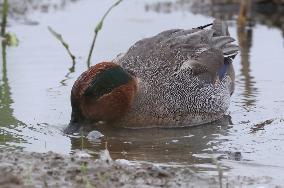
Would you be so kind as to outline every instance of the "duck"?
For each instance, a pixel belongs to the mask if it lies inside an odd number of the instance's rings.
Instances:
[[[94,65],[80,75],[73,85],[71,92],[71,102],[72,110],[70,124],[79,125],[85,123],[102,123],[124,128],[177,127],[194,126],[209,123],[217,120],[224,116],[229,108],[231,95],[233,94],[235,85],[235,75],[233,65],[233,61],[239,50],[238,45],[233,43],[236,40],[230,36],[227,24],[224,20],[215,19],[212,23],[194,28],[190,29],[173,29],[164,31],[154,36],[140,40],[130,47],[126,53],[119,55],[111,61],[105,61]]]

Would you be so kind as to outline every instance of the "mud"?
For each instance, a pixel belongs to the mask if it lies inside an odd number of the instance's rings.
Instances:
[[[149,164],[135,164],[123,159],[119,160],[112,160],[107,150],[101,151],[99,159],[94,159],[88,154],[82,151],[77,151],[71,155],[63,155],[52,152],[45,153],[41,153],[17,151],[6,151],[0,150],[0,188],[14,188],[53,187],[74,187],[78,188],[83,187],[97,187],[101,188],[122,187],[206,187],[220,187],[220,180],[223,187],[241,187],[247,185],[253,186],[265,181],[265,178],[259,179],[254,179],[246,177],[238,177],[235,179],[231,179],[222,175],[222,173],[217,176],[200,175],[193,171],[189,168],[176,166],[165,166]]]

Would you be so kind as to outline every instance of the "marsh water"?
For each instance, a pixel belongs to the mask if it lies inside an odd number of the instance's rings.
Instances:
[[[77,149],[85,149],[94,156],[107,146],[113,159],[125,159],[136,162],[147,162],[163,165],[181,165],[192,169],[201,174],[217,174],[218,170],[212,159],[218,159],[226,175],[230,177],[247,177],[257,179],[258,183],[269,186],[276,185],[284,185],[284,49],[284,41],[283,37],[284,27],[284,13],[283,8],[276,9],[269,5],[253,7],[246,25],[241,27],[237,27],[238,5],[234,4],[220,5],[198,5],[189,1],[165,1],[137,0],[125,1],[115,8],[107,18],[98,37],[94,52],[93,65],[104,60],[111,60],[118,54],[127,50],[133,43],[142,38],[154,35],[166,29],[179,28],[191,28],[210,23],[214,17],[221,17],[229,20],[230,30],[231,35],[239,41],[241,51],[234,61],[236,76],[236,90],[232,97],[230,109],[224,118],[214,123],[195,127],[171,129],[145,129],[135,130],[100,127],[95,131],[81,135],[64,135],[63,130],[69,123],[71,110],[70,101],[70,90],[77,77],[87,68],[86,61],[87,55],[93,35],[94,27],[107,9],[114,1],[86,0],[36,0],[32,1],[20,0],[11,1],[11,8],[7,30],[16,34],[20,42],[18,47],[1,47],[2,54],[0,70],[0,148],[41,152],[52,151],[64,154],[68,154]],[[65,40],[69,43],[71,50],[77,57],[77,61],[74,65],[63,47],[48,31],[47,26],[51,27],[62,34]]]

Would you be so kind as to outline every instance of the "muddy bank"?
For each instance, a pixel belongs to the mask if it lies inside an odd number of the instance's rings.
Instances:
[[[103,153],[101,159],[97,160],[89,157],[81,157],[85,155],[76,153],[74,155],[68,156],[61,155],[51,152],[43,154],[39,153],[17,152],[6,152],[1,151],[0,158],[1,163],[0,168],[0,187],[84,187],[158,187],[162,186],[171,187],[198,187],[202,186],[206,187],[210,186],[214,187],[218,187],[218,183],[215,178],[203,179],[194,174],[191,170],[178,167],[160,167],[147,164],[139,165],[131,165],[127,160],[119,160],[113,161],[108,156]]]
[[[106,150],[102,151],[99,159],[95,160],[85,153],[77,152],[69,156],[57,154],[52,152],[44,153],[35,153],[15,151],[2,151],[0,155],[0,187],[4,188],[31,187],[98,187],[102,188],[107,187],[213,187],[220,187],[219,181],[219,177],[198,175],[189,168],[183,167],[176,167],[160,166],[149,164],[133,164],[126,160],[117,160],[113,161],[109,156]],[[222,177],[223,187],[240,187],[246,185],[250,185],[259,184],[258,180],[244,177],[238,177],[233,179]]]

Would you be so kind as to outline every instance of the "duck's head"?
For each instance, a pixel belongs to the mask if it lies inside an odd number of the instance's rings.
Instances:
[[[71,99],[72,111],[70,124],[88,122],[95,122],[100,121],[111,122],[116,120],[122,117],[130,108],[134,99],[135,95],[137,91],[137,80],[133,74],[128,72],[118,65],[114,63],[110,62],[103,62],[93,66],[83,73],[75,82],[71,92]]]

